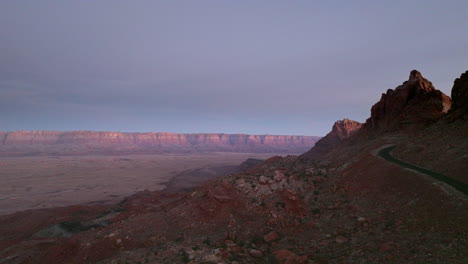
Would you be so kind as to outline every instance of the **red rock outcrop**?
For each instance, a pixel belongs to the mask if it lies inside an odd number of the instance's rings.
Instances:
[[[332,131],[326,136],[330,135],[330,137],[336,137],[340,139],[341,140],[350,137],[356,131],[361,128],[362,124],[356,121],[345,118],[346,119],[340,120],[335,122],[332,128]]]
[[[356,121],[345,118],[346,119],[340,120],[335,122],[332,128],[332,131],[330,132],[324,137],[318,141],[312,149],[300,156],[302,157],[307,158],[316,158],[321,155],[328,152],[336,146],[343,140],[349,137],[359,130],[363,124]]]
[[[382,95],[380,101],[373,105],[371,109],[371,116],[364,125],[365,131],[377,134],[390,131],[402,130],[411,131],[428,125],[436,121],[450,109],[451,103],[451,99],[439,90],[435,89],[431,82],[424,78],[418,70],[413,70],[410,74],[409,79],[399,86],[394,90],[390,89]]]
[[[13,132],[0,132],[0,152],[9,153],[35,153],[74,154],[115,152],[136,153],[185,152],[203,152],[218,151],[241,152],[278,152],[295,153],[302,152],[313,146],[320,137],[306,136],[257,135],[235,134],[194,134],[158,133],[132,133],[112,132],[78,131],[63,132],[55,131],[15,131]]]
[[[408,140],[399,143],[393,153],[401,159],[409,163],[441,173],[461,182],[468,184],[468,179],[467,175],[468,167],[468,142],[467,138],[468,124],[468,71],[455,80],[451,93],[452,97],[452,106],[449,112],[437,122]]]

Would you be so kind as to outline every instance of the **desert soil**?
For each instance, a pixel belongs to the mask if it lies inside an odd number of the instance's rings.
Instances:
[[[82,203],[97,202],[101,203],[114,202],[140,191],[147,190],[153,191],[164,190],[169,185],[169,190],[180,190],[190,188],[206,180],[232,172],[236,166],[248,158],[267,159],[275,154],[225,153],[210,153],[212,154],[182,155],[141,155],[119,156],[61,156],[0,158],[0,215],[23,210],[64,206]]]

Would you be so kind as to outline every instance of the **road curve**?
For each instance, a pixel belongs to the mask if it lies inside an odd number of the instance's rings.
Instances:
[[[387,147],[379,150],[378,155],[384,159],[397,165],[401,167],[410,169],[424,174],[443,182],[447,184],[466,195],[468,195],[468,186],[464,183],[451,178],[441,174],[419,167],[415,165],[404,162],[393,157],[390,152],[396,147],[394,144],[393,146]]]

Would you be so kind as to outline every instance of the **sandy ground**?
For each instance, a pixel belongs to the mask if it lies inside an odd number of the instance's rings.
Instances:
[[[107,202],[119,200],[138,191],[147,190],[164,190],[173,178],[174,180],[170,185],[175,191],[180,184],[184,189],[200,182],[200,178],[206,179],[219,176],[223,173],[222,167],[226,167],[226,173],[229,173],[232,168],[248,158],[265,159],[275,155],[269,154],[227,153],[215,153],[199,155],[146,155],[112,156],[21,157],[0,159],[0,214],[6,214],[22,210],[62,206],[90,202]],[[187,184],[191,177],[195,178]]]

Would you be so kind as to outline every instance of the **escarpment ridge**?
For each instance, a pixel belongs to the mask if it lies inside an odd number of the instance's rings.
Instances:
[[[146,153],[187,152],[211,152],[215,151],[238,152],[264,152],[268,153],[273,152],[296,153],[304,151],[313,146],[321,137],[309,136],[266,135],[231,134],[213,133],[181,134],[164,132],[156,133],[135,133],[113,132],[83,131],[71,131],[67,132],[53,131],[14,131],[12,132],[0,132],[0,153],[61,154],[84,154],[88,152],[95,153],[115,152]]]

